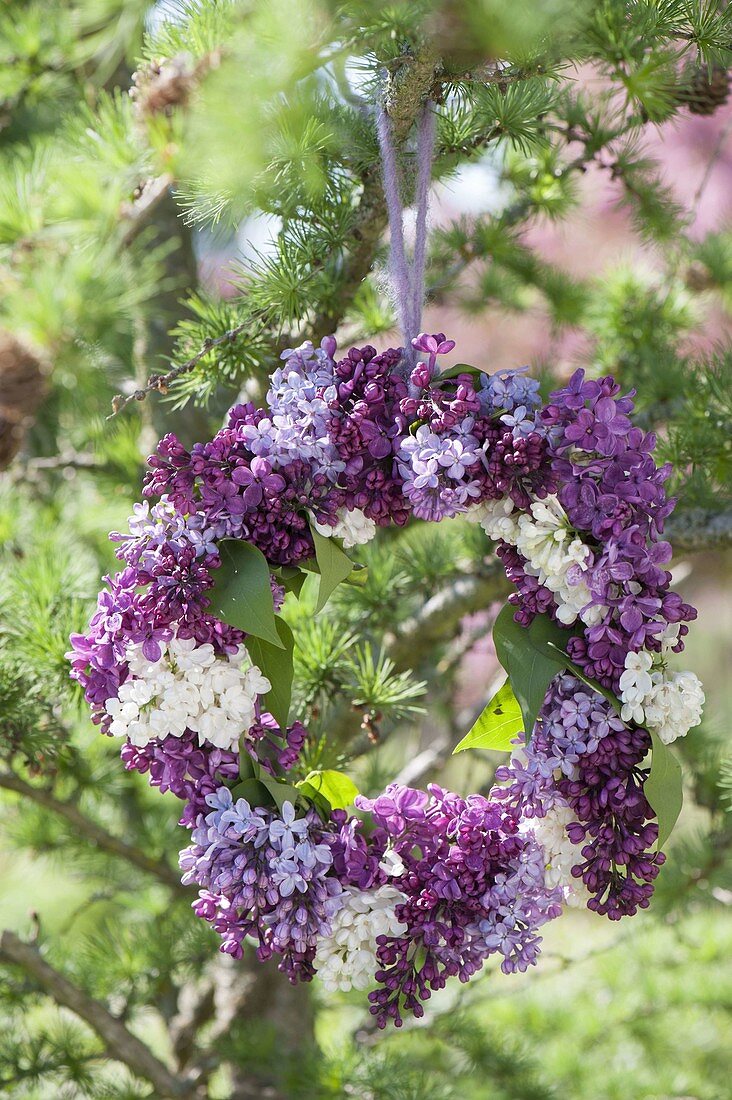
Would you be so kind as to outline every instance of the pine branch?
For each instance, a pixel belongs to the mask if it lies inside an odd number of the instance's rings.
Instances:
[[[177,872],[164,861],[155,859],[110,833],[81,812],[74,802],[57,799],[49,790],[32,785],[15,775],[6,772],[0,774],[0,788],[15,792],[63,818],[82,836],[89,840],[91,844],[110,855],[119,858],[149,874],[177,895],[189,897],[189,892],[181,884]]]
[[[115,395],[112,400],[113,411],[106,419],[111,420],[134,401],[143,401],[149,393],[155,391],[166,394],[171,384],[179,377],[193,370],[198,364],[212,349],[232,342],[246,330],[252,322],[248,317],[246,321],[215,338],[206,339],[198,352],[184,362],[176,366],[166,373],[151,375],[146,385],[137,389],[131,394],[126,397],[120,394]]]
[[[168,174],[164,174],[155,178],[147,180],[133,202],[124,206],[121,212],[121,217],[127,225],[122,237],[121,243],[124,248],[129,247],[146,226],[150,223],[157,209],[167,196],[173,184],[173,177]]]
[[[58,1004],[69,1009],[86,1022],[103,1041],[111,1057],[127,1066],[134,1074],[151,1082],[160,1098],[194,1098],[203,1096],[194,1082],[174,1077],[163,1063],[157,1059],[150,1049],[128,1030],[122,1022],[111,1014],[101,1002],[95,999],[44,960],[38,948],[22,940],[10,930],[4,930],[0,936],[0,960],[7,964],[18,966],[49,996]]]

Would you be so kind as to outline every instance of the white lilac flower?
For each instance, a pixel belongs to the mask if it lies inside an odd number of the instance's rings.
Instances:
[[[112,720],[108,730],[112,735],[126,737],[136,746],[146,745],[150,740],[171,735],[181,738],[187,729],[197,733],[200,744],[208,743],[222,749],[235,749],[241,736],[254,723],[256,698],[270,689],[271,683],[250,660],[244,646],[239,646],[235,653],[219,658],[210,644],[197,645],[194,639],[174,638],[164,646],[159,660],[151,661],[144,656],[141,645],[133,644],[127,647],[128,678],[120,687],[117,696],[107,700],[106,711]]]
[[[679,737],[685,736],[689,729],[700,724],[705,697],[701,682],[695,674],[689,671],[666,673],[656,671],[653,675],[654,683],[650,693],[644,702],[645,720],[646,727],[655,732],[665,744],[670,744]]]
[[[386,876],[396,878],[400,877],[405,873],[406,869],[401,857],[394,849],[389,848],[385,852],[379,864],[379,868]]]
[[[406,900],[405,895],[391,886],[382,886],[375,890],[360,890],[355,887],[347,887],[339,899],[343,904],[331,921],[331,934],[319,940],[314,965],[327,991],[364,990],[374,983],[374,975],[378,968],[376,957],[378,936],[399,936],[406,932],[407,926],[396,918],[395,907]]]
[[[620,699],[622,704],[621,715],[624,722],[632,721],[639,725],[644,723],[644,703],[653,688],[653,682],[651,672],[653,661],[653,654],[644,650],[639,652],[629,652],[625,658],[625,670],[621,675],[619,683]]]
[[[544,817],[536,817],[522,820],[519,831],[526,832],[531,831],[544,851],[546,862],[544,877],[547,888],[561,887],[565,903],[571,907],[581,907],[586,905],[589,895],[581,879],[573,877],[571,868],[583,862],[581,847],[572,842],[567,833],[567,824],[577,820],[577,816],[568,805],[558,803],[547,810]]]
[[[315,529],[324,536],[342,538],[344,549],[349,549],[357,545],[364,545],[373,538],[376,532],[376,526],[375,522],[358,509],[339,508],[337,512],[338,523],[334,526],[314,522]]]
[[[586,572],[591,558],[591,551],[573,531],[568,518],[556,496],[550,496],[531,504],[529,512],[519,516],[514,544],[526,560],[525,571],[536,578],[555,595],[557,619],[565,625],[571,625],[579,617],[588,625],[595,625],[606,615],[607,607],[593,603],[592,594],[583,576]]]
[[[664,743],[669,744],[700,723],[705,696],[701,682],[695,674],[687,671],[669,672],[665,666],[665,653],[658,654],[643,650],[637,653],[627,653],[625,661],[625,669],[619,680],[620,697],[622,704],[621,716],[625,722],[632,721],[656,733]],[[672,633],[665,648],[666,653],[674,643],[675,639]]]
[[[495,541],[502,540],[516,547],[526,560],[525,572],[536,578],[554,594],[558,621],[570,626],[578,617],[587,625],[592,626],[600,622],[607,612],[607,607],[594,603],[592,594],[582,574],[586,573],[591,551],[572,530],[568,518],[556,496],[549,496],[543,500],[535,501],[528,512],[517,512],[509,496],[496,501],[486,501],[468,511],[468,518],[481,524],[487,535]]]
[[[668,655],[679,642],[681,623],[667,623],[661,633],[657,634],[654,638],[661,644],[661,651],[664,655]]]
[[[494,541],[502,540],[515,546],[518,530],[518,518],[519,514],[514,508],[514,504],[510,497],[505,497],[498,500],[488,500],[470,508],[466,514],[466,518],[473,522],[479,523],[488,536]]]

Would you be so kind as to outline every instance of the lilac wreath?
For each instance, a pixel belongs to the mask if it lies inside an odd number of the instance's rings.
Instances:
[[[664,856],[659,850],[680,809],[678,766],[666,745],[700,721],[703,692],[695,674],[668,668],[697,612],[669,590],[671,548],[661,535],[672,505],[663,488],[671,470],[653,463],[654,438],[631,423],[632,395],[621,396],[613,378],[586,379],[581,369],[542,406],[538,383],[521,370],[488,375],[469,367],[440,372],[436,358],[455,347],[442,334],[413,340],[417,363],[400,349],[352,348],[338,360],[333,337],[286,352],[271,380],[266,409],[238,404],[214,439],[189,450],[168,434],[150,460],[142,504],[136,505],[128,535],[113,534],[124,569],[108,580],[86,634],[72,636],[71,665],[103,733],[124,738],[123,763],[181,799],[192,842],[181,854],[182,882],[200,887],[194,909],[222,938],[221,950],[240,957],[248,937],[263,960],[274,955],[293,982],[319,976],[329,989],[365,988],[378,1025],[423,1013],[423,1002],[452,975],[464,982],[496,953],[506,974],[536,963],[541,927],[571,903],[616,920],[647,906]],[[308,733],[299,721],[289,722],[293,637],[279,613],[288,590],[297,594],[306,571],[320,572],[319,606],[354,567],[345,551],[373,537],[376,527],[463,515],[481,522],[516,589],[493,629],[498,654],[510,678],[459,747],[507,748],[511,754],[488,797],[391,785],[376,799],[354,798],[359,815],[347,811],[352,784],[337,772],[303,774],[297,763]]]

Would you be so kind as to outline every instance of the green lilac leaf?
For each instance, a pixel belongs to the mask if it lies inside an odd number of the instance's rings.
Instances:
[[[348,557],[333,537],[322,536],[311,523],[311,533],[313,538],[320,580],[316,609],[316,613],[322,609],[336,587],[350,575],[353,569],[353,563]]]
[[[644,792],[647,799],[655,813],[658,823],[658,835],[657,848],[661,848],[670,835],[682,809],[683,801],[682,772],[679,761],[671,750],[655,732],[651,732],[652,750],[652,759],[650,772],[644,784]]]
[[[493,638],[498,658],[508,677],[522,713],[527,742],[529,741],[540,709],[544,701],[551,681],[567,665],[562,649],[568,634],[547,615],[537,615],[529,626],[525,627],[515,622],[513,605],[507,604],[497,616],[493,629]]]
[[[462,364],[456,364],[440,372],[439,379],[441,381],[446,379],[455,378],[462,374],[469,374],[474,377],[478,378],[482,375],[487,376],[489,372],[483,368],[471,365]]]
[[[320,771],[314,771],[308,774],[299,786],[306,785],[327,800],[332,809],[344,809],[352,805],[359,792],[358,788],[348,776],[341,772],[330,769]]]
[[[301,780],[297,785],[300,794],[312,804],[324,821],[327,821],[330,817],[332,810],[330,803],[318,790],[305,780]]]
[[[252,757],[247,749],[246,735],[245,733],[240,736],[239,743],[239,774],[241,780],[256,779],[259,773],[259,765]]]
[[[512,740],[525,728],[520,705],[508,680],[487,704],[469,731],[453,750],[453,754],[470,749],[485,749],[497,751],[511,751]]]
[[[301,799],[301,792],[294,786],[281,781],[273,776],[262,773],[260,778],[260,782],[266,789],[280,812],[285,802],[290,802],[294,807]]]
[[[287,592],[292,592],[299,599],[302,588],[306,578],[306,573],[300,568],[296,566],[283,566],[275,571],[277,579],[283,586]]]
[[[279,648],[264,639],[250,636],[244,641],[252,661],[271,682],[272,688],[262,697],[265,710],[272,714],[283,732],[287,729],[292,692],[294,665],[294,637],[288,624],[280,617],[276,615],[275,622],[280,642]]]
[[[232,789],[232,797],[235,801],[240,798],[244,798],[252,808],[271,805],[274,801],[266,785],[260,780],[253,778],[248,778],[241,782]]]
[[[214,585],[208,594],[210,602],[209,612],[217,617],[250,635],[264,639],[279,648],[282,644],[276,628],[269,567],[265,557],[257,547],[243,540],[225,539],[217,544],[222,564],[213,574]]]

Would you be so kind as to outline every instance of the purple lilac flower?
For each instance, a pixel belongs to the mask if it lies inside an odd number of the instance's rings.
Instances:
[[[241,405],[231,412],[230,426],[239,428],[241,437],[253,454],[267,459],[273,469],[278,469],[297,461],[310,463],[312,475],[325,475],[330,482],[335,482],[345,465],[329,436],[330,405],[335,396],[335,365],[333,360],[335,341],[327,337],[316,350],[309,341],[297,349],[289,349],[281,354],[285,364],[273,373],[267,395],[267,415],[248,416]]]
[[[420,426],[415,433],[404,438],[398,456],[398,466],[403,479],[403,492],[411,502],[414,514],[418,518],[434,521],[456,515],[481,496],[480,484],[474,475],[479,471],[482,453],[478,439],[471,432],[474,422],[467,416],[452,432],[441,436],[433,433],[427,425]]]
[[[474,794],[466,799],[430,785],[429,794],[393,784],[377,800],[358,799],[358,807],[372,814],[382,838],[387,837],[407,868],[397,884],[408,900],[396,907],[396,917],[408,927],[402,936],[379,938],[377,955],[379,988],[368,996],[380,1028],[390,1019],[400,1027],[404,1010],[421,1017],[424,1002],[453,975],[466,982],[492,953],[502,954],[502,968],[507,974],[534,964],[541,948],[537,928],[560,913],[560,893],[546,888],[543,876],[543,854],[531,835],[518,834],[518,820],[507,807]]]
[[[654,881],[666,856],[651,850],[658,834],[652,810],[642,790],[648,773],[640,766],[650,747],[650,737],[644,729],[629,729],[603,697],[585,690],[575,676],[559,675],[552,683],[530,742],[514,755],[509,765],[498,767],[495,778],[508,786],[494,788],[491,795],[523,818],[542,817],[556,804],[569,806],[577,818],[566,830],[571,841],[577,845],[577,862],[571,873],[582,880],[591,896],[587,908],[615,920],[648,906]]]
[[[179,823],[192,828],[200,814],[206,812],[206,796],[225,783],[237,782],[239,775],[239,754],[208,745],[200,746],[197,735],[188,730],[183,737],[170,736],[139,747],[126,742],[121,749],[121,758],[126,769],[150,774],[150,786],[158,787],[163,793],[169,791],[186,802]],[[264,713],[246,733],[246,747],[252,758],[271,774],[289,771],[297,761],[307,736],[307,730],[299,721],[292,724],[284,738],[271,715]]]
[[[379,525],[405,524],[409,515],[408,504],[402,493],[395,460],[406,425],[398,405],[408,390],[397,370],[403,359],[403,349],[391,349],[380,354],[370,345],[360,348],[351,348],[344,359],[337,362],[335,370],[336,392],[330,404],[331,418],[329,424],[330,437],[346,467],[337,484],[345,488],[345,506],[350,509],[359,509]]]
[[[196,883],[201,889],[193,910],[210,923],[222,938],[221,951],[241,958],[245,937],[252,937],[261,960],[280,955],[280,967],[292,981],[311,979],[318,938],[330,933],[330,921],[340,906],[341,885],[331,872],[333,860],[329,837],[314,810],[304,818],[296,818],[292,804],[285,802],[281,814],[269,809],[252,807],[243,799],[234,800],[228,787],[221,787],[205,797],[208,812],[199,814],[190,845],[180,855],[184,884]]]
[[[539,394],[539,381],[527,376],[528,366],[514,370],[500,370],[492,375],[480,375],[480,396],[482,405],[487,412],[500,409],[511,412],[521,406],[529,410],[537,408],[541,402]]]

